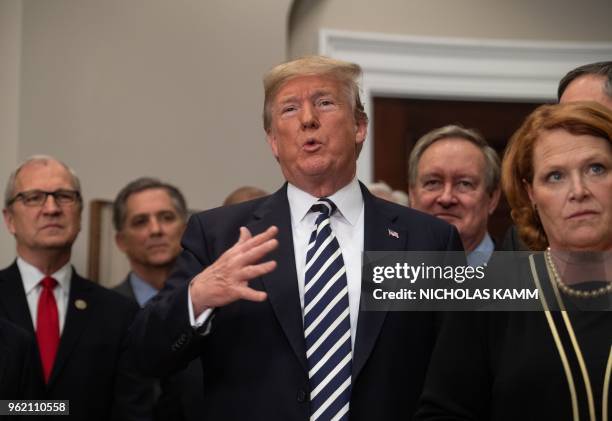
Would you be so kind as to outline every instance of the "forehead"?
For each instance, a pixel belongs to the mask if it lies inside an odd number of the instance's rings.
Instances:
[[[571,164],[573,161],[577,163],[583,160],[596,157],[602,159],[605,157],[612,160],[612,145],[605,139],[590,135],[576,135],[562,129],[557,129],[542,133],[534,145],[534,165],[537,169],[540,165]]]
[[[170,196],[166,190],[162,188],[154,188],[145,190],[131,194],[126,201],[126,208],[128,215],[155,213],[167,210],[176,211],[175,207]]]
[[[16,190],[20,191],[33,190],[37,189],[40,190],[51,191],[62,188],[67,189],[74,188],[72,176],[65,167],[56,161],[50,160],[48,161],[36,161],[25,164],[18,173],[15,182]]]
[[[576,101],[594,101],[602,103],[605,105],[607,99],[608,104],[610,101],[605,94],[604,90],[604,86],[606,79],[604,75],[598,75],[591,74],[578,77],[569,84],[560,99],[560,103],[564,103]]]
[[[418,171],[419,175],[434,172],[452,175],[458,174],[463,175],[483,176],[485,161],[482,151],[470,141],[460,138],[444,138],[436,141],[424,150],[418,164]]]
[[[290,79],[280,86],[274,98],[274,102],[281,102],[297,98],[308,97],[315,94],[324,93],[336,94],[342,89],[342,84],[334,77],[327,75],[308,75],[304,76],[298,76]]]

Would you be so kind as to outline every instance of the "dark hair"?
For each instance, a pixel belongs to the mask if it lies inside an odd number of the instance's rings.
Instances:
[[[560,100],[564,92],[571,82],[580,77],[587,75],[597,75],[604,76],[606,79],[604,86],[604,92],[612,99],[612,61],[604,61],[600,62],[592,63],[580,66],[570,71],[560,80],[557,95],[559,100]]]
[[[177,212],[182,219],[186,221],[188,212],[186,202],[181,192],[174,186],[170,184],[162,182],[158,179],[149,177],[141,177],[129,183],[120,190],[113,204],[113,223],[114,227],[117,231],[121,231],[125,222],[127,214],[127,201],[130,196],[136,193],[152,189],[162,189],[166,191],[170,197]]]

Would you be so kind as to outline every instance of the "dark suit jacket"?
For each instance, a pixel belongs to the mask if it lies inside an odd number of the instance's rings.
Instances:
[[[135,344],[140,350],[140,361],[143,370],[166,372],[196,356],[201,356],[204,373],[204,395],[201,407],[204,419],[223,420],[309,420],[309,384],[302,316],[299,298],[289,206],[285,186],[273,195],[233,206],[206,211],[191,218],[183,238],[184,250],[166,287],[140,314],[133,327]],[[350,414],[352,420],[409,419],[415,409],[436,336],[434,314],[422,312],[363,312],[359,314],[353,361],[353,378]],[[215,310],[209,334],[203,336],[191,328],[188,317],[188,284],[192,277],[208,266],[237,241],[240,226],[245,226],[255,235],[272,225],[279,226],[279,247],[266,257],[277,261],[277,270],[250,282],[250,287],[268,292],[268,299],[260,304],[242,300]],[[463,250],[456,229],[438,219],[374,197],[363,186],[365,250]],[[389,229],[396,232],[398,238],[389,234]]]
[[[5,319],[0,318],[0,399],[35,399],[39,398],[42,391],[42,386],[35,374],[34,368],[38,363],[38,357],[35,340],[32,334]]]
[[[127,330],[138,309],[137,305],[121,296],[81,277],[73,271],[65,321],[56,358],[49,382],[46,386],[43,399],[70,399],[70,412],[72,420],[107,420],[113,417],[117,419],[138,419],[137,414],[140,409],[136,401],[150,392],[131,371],[129,365],[133,363],[124,352]],[[34,328],[17,263],[13,264],[0,272],[0,315],[34,334]],[[41,366],[38,362],[35,367],[39,381],[44,384]],[[75,304],[75,300],[83,300],[86,304],[86,309],[78,309]]]
[[[161,390],[156,394],[161,394],[156,400],[153,412],[155,421],[196,421],[201,420],[200,415],[200,410],[201,398],[203,394],[203,388],[202,367],[200,361],[196,359],[190,362],[187,368],[159,380],[159,385],[155,385]],[[136,302],[136,297],[128,276],[122,282],[113,289],[128,298]]]

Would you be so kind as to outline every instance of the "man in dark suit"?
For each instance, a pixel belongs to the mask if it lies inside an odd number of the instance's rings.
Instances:
[[[488,231],[488,220],[497,207],[501,195],[500,184],[500,160],[498,155],[481,134],[474,130],[455,125],[447,125],[428,132],[417,141],[409,156],[409,189],[410,205],[414,208],[440,218],[457,227],[467,256],[467,261],[470,266],[481,266],[486,264],[491,257],[496,246]]]
[[[130,263],[130,274],[114,290],[136,302],[142,307],[162,288],[181,250],[180,239],[185,228],[188,212],[185,198],[177,187],[150,177],[142,177],[130,182],[119,191],[113,205],[113,224],[116,230],[116,244],[126,255]],[[186,369],[161,379],[155,386],[159,391],[153,410],[152,419],[177,421],[186,420],[199,420],[199,402],[203,393],[202,367],[199,360],[193,360]]]
[[[363,250],[462,250],[457,231],[448,224],[425,214],[375,198],[356,180],[356,161],[367,132],[367,117],[359,98],[356,80],[361,72],[357,65],[322,57],[310,57],[278,65],[265,76],[264,126],[269,144],[288,183],[271,196],[201,213],[191,218],[183,238],[183,251],[165,289],[146,307],[132,327],[143,371],[169,372],[199,355],[204,369],[204,393],[201,408],[204,419],[300,420],[333,419],[409,419],[415,408],[436,335],[434,315],[426,312],[359,312],[361,291],[361,254]]]
[[[0,399],[36,399],[40,397],[42,391],[40,385],[39,379],[35,376],[35,368],[38,363],[36,348],[33,336],[25,330],[7,320],[0,318]]]
[[[36,335],[39,363],[35,367],[38,380],[44,387],[43,399],[69,399],[71,418],[81,420],[137,419],[140,411],[139,399],[147,399],[150,391],[130,369],[125,347],[127,330],[138,308],[134,303],[79,276],[70,265],[71,248],[80,230],[82,203],[79,180],[70,168],[51,157],[36,156],[28,159],[11,174],[7,186],[3,213],[6,225],[16,239],[17,259],[12,265],[0,272],[0,315]]]

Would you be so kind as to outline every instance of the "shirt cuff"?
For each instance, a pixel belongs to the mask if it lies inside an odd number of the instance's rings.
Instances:
[[[191,326],[196,329],[202,326],[210,317],[214,309],[215,308],[207,308],[195,319],[193,305],[188,288],[188,306],[189,318]]]

